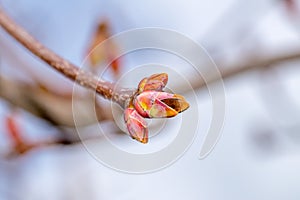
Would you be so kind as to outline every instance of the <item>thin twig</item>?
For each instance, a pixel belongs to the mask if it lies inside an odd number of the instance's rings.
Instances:
[[[0,7],[0,25],[13,37],[18,41],[31,52],[45,62],[50,66],[65,76],[83,86],[87,88],[91,89],[101,95],[105,98],[113,101],[117,103],[123,107],[127,99],[133,96],[134,90],[130,89],[124,89],[116,88],[114,84],[100,79],[90,73],[82,70],[78,67],[56,54],[52,51],[44,46],[20,26],[14,22],[11,18],[6,15],[4,11]]]

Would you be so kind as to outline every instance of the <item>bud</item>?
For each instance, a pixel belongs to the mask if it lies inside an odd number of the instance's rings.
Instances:
[[[185,100],[183,96],[177,94],[173,94],[165,92],[151,91],[145,91],[140,94],[134,99],[134,106],[136,110],[142,117],[149,118],[167,118],[176,116],[178,113],[182,112],[188,108],[189,106],[188,102]]]
[[[136,140],[142,143],[147,143],[148,141],[148,131],[147,124],[144,118],[139,115],[139,114],[134,108],[130,107],[125,109],[124,118],[127,128],[128,131],[131,137]]]
[[[141,80],[138,86],[139,92],[140,93],[144,91],[150,91],[148,90],[157,91],[162,91],[162,90],[166,85],[168,81],[168,74],[164,73],[159,73],[161,74],[154,74],[149,77],[145,78]]]

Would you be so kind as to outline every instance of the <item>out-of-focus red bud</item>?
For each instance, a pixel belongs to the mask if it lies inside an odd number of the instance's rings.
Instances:
[[[16,123],[15,119],[13,115],[11,115],[6,118],[6,124],[8,132],[10,137],[14,143],[14,145],[18,145],[24,142],[23,141],[23,140],[20,134],[19,128]]]
[[[108,40],[112,35],[111,31],[110,24],[106,19],[105,21],[101,21],[98,25],[97,29],[93,37],[89,48],[87,54],[89,56],[89,60],[91,65],[91,69],[93,72],[97,72],[97,68],[98,68],[103,64],[108,63],[106,62],[110,62],[112,63],[108,66],[112,69],[113,74],[116,78],[118,77],[120,72],[120,68],[122,63],[120,58],[114,59],[119,52],[119,48],[118,46],[112,39]]]
[[[6,118],[6,124],[8,132],[8,134],[12,142],[13,148],[14,153],[20,154],[24,154],[25,153],[34,147],[34,146],[26,142],[27,141],[23,139],[21,135],[21,129],[19,129],[19,127],[13,114],[12,114]]]
[[[148,131],[147,124],[144,118],[141,116],[139,114],[134,108],[130,107],[125,109],[124,118],[127,128],[128,131],[131,137],[136,140],[142,143],[147,143],[148,141]]]
[[[142,116],[146,118],[164,118],[173,117],[187,109],[189,106],[188,102],[185,100],[183,96],[175,94],[167,93],[168,92],[149,91],[145,91],[140,94],[134,99],[134,106],[138,113]]]

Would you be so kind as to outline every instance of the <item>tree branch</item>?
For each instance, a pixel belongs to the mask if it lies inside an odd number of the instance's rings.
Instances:
[[[105,98],[113,101],[124,107],[126,100],[130,98],[134,94],[135,90],[129,89],[116,88],[114,84],[97,78],[97,77],[90,73],[86,72],[82,70],[78,67],[54,53],[54,52],[47,48],[34,38],[26,31],[22,27],[15,23],[12,19],[8,17],[4,11],[0,7],[0,25],[13,37],[18,41],[31,52],[45,62],[54,69],[70,79],[87,88],[91,89],[101,95]]]

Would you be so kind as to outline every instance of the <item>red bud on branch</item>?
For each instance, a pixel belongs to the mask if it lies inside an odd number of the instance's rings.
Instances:
[[[148,141],[148,131],[147,124],[144,118],[139,115],[137,111],[133,108],[127,108],[126,110],[125,108],[124,118],[127,128],[128,131],[131,137],[142,143],[147,143]]]
[[[134,95],[124,113],[124,118],[128,131],[132,138],[140,142],[144,143],[148,143],[148,131],[146,122],[144,118],[167,118],[176,116],[179,113],[189,108],[188,102],[181,95],[164,92],[162,90],[166,85],[168,81],[168,76],[165,72],[160,74],[153,74],[152,76],[145,78],[140,81],[136,95]]]

